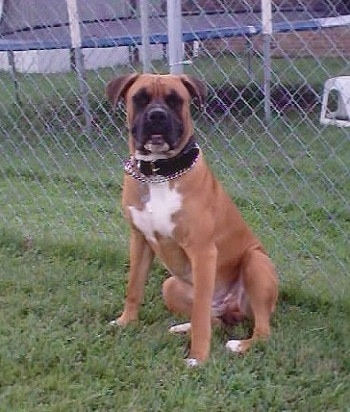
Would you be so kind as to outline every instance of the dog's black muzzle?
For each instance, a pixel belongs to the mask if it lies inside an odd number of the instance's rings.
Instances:
[[[147,107],[141,115],[136,118],[132,130],[133,137],[134,137],[137,150],[146,153],[153,152],[160,153],[164,153],[175,148],[179,142],[183,131],[183,127],[177,116],[167,106],[159,104],[152,104]]]

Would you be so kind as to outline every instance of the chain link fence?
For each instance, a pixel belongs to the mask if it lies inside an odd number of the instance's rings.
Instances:
[[[327,295],[335,299],[349,295],[350,165],[350,128],[320,123],[320,115],[324,84],[328,78],[350,75],[350,43],[349,28],[350,2],[276,0],[272,5],[273,30],[266,43],[261,24],[261,1],[196,0],[181,2],[186,37],[184,44],[184,72],[198,76],[208,84],[209,94],[205,110],[194,114],[198,141],[205,151],[209,163],[241,209],[242,213],[262,239],[277,265],[283,284],[296,283],[317,296]],[[119,205],[123,171],[122,161],[127,155],[125,114],[122,108],[113,111],[105,100],[104,89],[106,82],[115,76],[132,71],[142,71],[142,58],[140,5],[138,1],[76,1],[83,47],[72,49],[67,0],[4,0],[2,4],[0,48],[0,114],[0,221],[3,247],[18,244],[24,251],[32,247],[62,251],[69,245],[81,250],[89,246],[126,254],[128,234]],[[152,40],[148,52],[152,72],[169,72],[168,59],[166,1],[147,1]],[[341,120],[346,121],[348,101],[340,98],[349,91],[343,90],[330,92],[327,113],[337,121],[338,105],[342,105]],[[266,118],[266,94],[268,90],[270,116]],[[269,84],[266,90],[266,61],[268,57]]]

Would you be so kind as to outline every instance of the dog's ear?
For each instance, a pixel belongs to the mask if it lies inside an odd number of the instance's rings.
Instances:
[[[120,99],[124,98],[127,91],[130,87],[136,80],[139,76],[139,74],[135,73],[133,74],[129,74],[118,77],[111,81],[106,85],[106,95],[109,102],[115,107]]]
[[[192,98],[197,100],[198,102],[199,108],[201,109],[205,101],[207,94],[207,88],[204,82],[193,76],[187,75],[180,75],[180,78],[183,83],[189,92]]]

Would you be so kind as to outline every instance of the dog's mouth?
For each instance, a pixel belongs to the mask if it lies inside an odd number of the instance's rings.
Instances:
[[[167,143],[163,134],[152,134],[145,144],[144,143],[144,148],[147,152],[159,154],[168,152],[170,149],[170,145]]]

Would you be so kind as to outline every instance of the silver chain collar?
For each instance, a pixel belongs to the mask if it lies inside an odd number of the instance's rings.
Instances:
[[[162,183],[174,180],[180,177],[185,174],[193,168],[197,161],[199,157],[199,151],[191,165],[188,167],[175,172],[172,174],[167,176],[157,175],[153,175],[147,176],[141,173],[138,168],[137,163],[137,159],[133,156],[132,156],[124,162],[124,169],[126,173],[135,179],[143,183]]]

